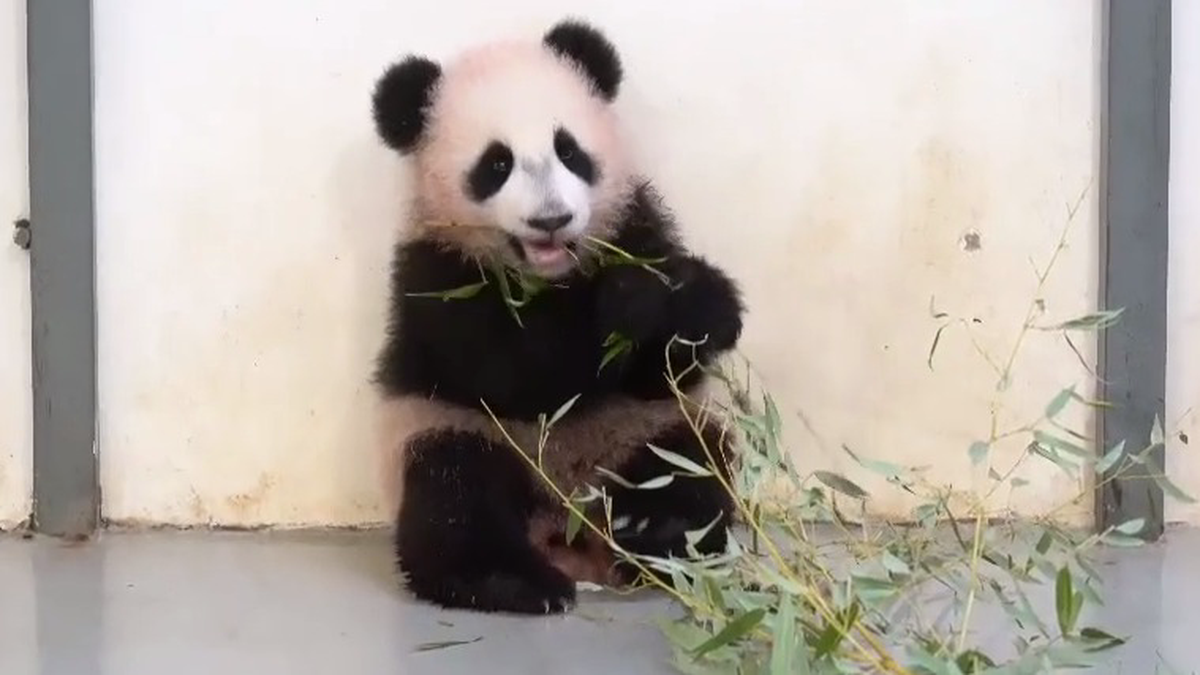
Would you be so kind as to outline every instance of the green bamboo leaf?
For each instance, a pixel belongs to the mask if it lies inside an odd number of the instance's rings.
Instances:
[[[486,280],[483,281],[444,291],[421,292],[405,293],[406,297],[421,298],[433,298],[440,299],[444,301],[468,299],[476,296],[489,282]]]
[[[664,460],[696,477],[712,477],[712,472],[693,461],[673,452],[664,449],[652,444],[647,444],[648,448],[657,455]]]
[[[605,350],[598,368],[598,372],[603,371],[604,368],[617,358],[625,354],[632,352],[635,346],[634,342],[623,336],[618,333],[611,333],[606,339],[602,346]]]
[[[1143,461],[1147,467],[1147,471],[1154,481],[1163,491],[1168,496],[1181,502],[1191,504],[1196,502],[1195,498],[1186,493],[1171,481],[1165,474],[1164,470],[1160,467],[1155,459],[1147,455]]]
[[[577,509],[569,509],[568,512],[565,535],[566,544],[571,545],[581,528],[582,524],[582,520]]]
[[[1094,455],[1078,445],[1066,440],[1047,433],[1040,430],[1034,430],[1034,436],[1036,441],[1044,446],[1065,452],[1087,462],[1094,461]]]
[[[906,576],[912,573],[909,565],[889,551],[885,550],[882,555],[881,562],[884,568],[889,572],[898,576]]]
[[[1115,528],[1116,532],[1126,535],[1135,535],[1141,532],[1145,526],[1145,518],[1137,518],[1126,522]]]
[[[934,655],[933,650],[920,646],[910,646],[907,651],[909,656],[920,669],[914,672],[931,675],[964,675],[956,663],[945,658]]]
[[[616,483],[622,487],[629,489],[635,489],[636,487],[633,483],[608,469],[597,465],[596,471]]]
[[[890,479],[895,479],[901,477],[905,472],[903,468],[896,464],[884,461],[872,459],[860,456],[854,452],[847,446],[842,445],[843,450],[862,467]]]
[[[698,658],[714,650],[734,642],[754,630],[766,615],[766,608],[759,608],[744,613],[728,623],[722,631],[695,649],[693,653],[693,658]]]
[[[723,613],[728,610],[723,593],[715,578],[711,576],[707,576],[703,578],[704,587],[710,602],[714,607]]]
[[[1102,542],[1111,546],[1125,548],[1138,548],[1144,546],[1145,542],[1138,537],[1112,532],[1101,537]]]
[[[702,541],[723,517],[724,513],[720,512],[704,527],[697,530],[685,531],[685,539],[689,554],[697,558],[701,557],[699,553],[695,548],[700,541]]]
[[[1036,442],[1032,442],[1026,449],[1031,453],[1037,455],[1053,463],[1069,475],[1076,476],[1077,466],[1068,461],[1058,453],[1055,449],[1044,446]]]
[[[1158,415],[1156,414],[1153,420],[1150,436],[1150,443],[1155,446],[1163,444],[1165,441],[1165,435],[1161,421]]]
[[[973,675],[979,673],[984,673],[988,669],[997,667],[995,661],[984,653],[978,650],[968,650],[959,655],[956,659],[955,662],[961,672],[965,675]]]
[[[988,443],[980,441],[976,441],[970,445],[968,452],[972,465],[980,465],[987,457],[989,449]]]
[[[1046,418],[1051,419],[1055,418],[1066,406],[1075,394],[1075,388],[1072,386],[1059,392],[1050,402],[1047,406],[1044,413]]]
[[[1074,591],[1072,577],[1069,567],[1064,565],[1057,574],[1055,590],[1055,603],[1056,613],[1060,630],[1063,636],[1070,636],[1081,611],[1083,602],[1083,595]]]
[[[795,613],[791,594],[782,593],[780,597],[780,605],[775,618],[770,665],[770,675],[792,675],[794,671],[794,663],[796,659]]]
[[[1035,547],[1035,549],[1039,555],[1045,555],[1048,551],[1053,542],[1053,536],[1045,530]]]
[[[440,650],[458,646],[469,645],[480,641],[484,638],[482,636],[469,640],[456,640],[433,642],[422,643],[416,646],[414,652],[424,652]]]
[[[556,411],[550,419],[546,426],[546,429],[552,427],[567,414],[579,399],[582,394],[577,394],[561,406]]]
[[[936,330],[927,358],[927,365],[930,370],[933,370],[933,361],[943,333],[949,324],[943,324]]]
[[[828,487],[836,491],[856,499],[864,499],[870,495],[856,484],[840,475],[826,471],[815,471],[813,474],[819,481]]]
[[[1107,453],[1096,463],[1095,470],[1097,474],[1103,474],[1108,472],[1111,468],[1117,464],[1124,455],[1125,451],[1125,441],[1120,441],[1114,448]]]
[[[1114,636],[1100,629],[1092,627],[1086,627],[1080,630],[1080,638],[1090,644],[1085,649],[1090,652],[1096,652],[1108,650],[1122,645],[1126,643],[1127,639]]]
[[[649,490],[660,489],[669,485],[674,481],[674,474],[667,474],[665,475],[656,477],[648,480],[635,486],[636,489],[643,490]]]
[[[1123,309],[1090,313],[1058,324],[1047,328],[1044,330],[1081,330],[1086,331],[1103,329],[1115,324],[1123,313]]]
[[[835,652],[847,633],[856,625],[860,611],[860,606],[859,602],[854,602],[846,609],[844,617],[838,617],[839,621],[829,622],[817,637],[812,647],[814,660],[819,660]]]
[[[889,579],[882,579],[874,577],[854,574],[852,576],[853,588],[858,598],[865,602],[872,603],[889,599],[896,595],[900,588],[897,584]]]

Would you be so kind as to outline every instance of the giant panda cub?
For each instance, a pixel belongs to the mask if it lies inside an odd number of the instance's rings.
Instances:
[[[521,613],[556,613],[572,607],[578,580],[620,586],[634,578],[587,529],[567,543],[565,508],[514,445],[533,455],[545,420],[572,400],[540,449],[543,470],[563,492],[603,485],[611,497],[614,536],[629,552],[666,557],[687,555],[686,533],[714,525],[696,547],[703,553],[723,551],[733,504],[717,478],[681,476],[659,489],[629,489],[678,469],[647,447],[649,443],[705,465],[727,466],[728,448],[716,426],[690,425],[666,375],[675,372],[681,390],[693,395],[703,384],[703,365],[735,346],[742,330],[743,301],[731,278],[680,245],[674,224],[649,183],[633,171],[611,106],[624,74],[613,44],[591,25],[572,19],[552,27],[540,40],[482,45],[445,64],[410,55],[385,69],[372,94],[374,125],[384,144],[412,160],[412,235],[394,249],[388,329],[374,375],[384,403],[384,447],[396,516],[394,544],[399,565],[414,596],[445,607]]]

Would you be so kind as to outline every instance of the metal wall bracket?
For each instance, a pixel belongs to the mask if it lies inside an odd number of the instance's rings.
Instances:
[[[32,238],[31,224],[28,219],[20,219],[14,222],[13,242],[16,246],[26,251],[30,250]]]

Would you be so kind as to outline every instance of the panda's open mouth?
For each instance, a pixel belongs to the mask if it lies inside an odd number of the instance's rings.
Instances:
[[[551,271],[560,270],[571,267],[577,259],[576,251],[577,241],[563,241],[555,239],[542,239],[536,240],[512,237],[512,244],[524,260],[536,269]]]

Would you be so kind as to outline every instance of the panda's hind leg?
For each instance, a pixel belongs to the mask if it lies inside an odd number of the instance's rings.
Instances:
[[[638,554],[681,558],[690,557],[686,533],[701,530],[712,523],[706,535],[696,543],[695,550],[703,556],[724,551],[727,543],[727,528],[732,520],[735,505],[729,492],[716,477],[693,477],[677,476],[668,486],[656,489],[631,489],[610,483],[607,487],[611,494],[615,540],[626,549]],[[648,441],[653,445],[681,456],[709,469],[714,459],[720,472],[727,475],[727,451],[716,428],[705,429],[700,440],[685,421]],[[638,484],[680,470],[648,449],[643,449],[616,472],[627,481]]]
[[[474,432],[445,429],[419,435],[408,445],[402,502],[395,535],[396,555],[410,591],[419,598],[449,608],[529,614],[557,613],[567,610],[575,601],[575,584],[533,547],[528,536],[529,519],[539,500],[529,473],[511,451]]]

